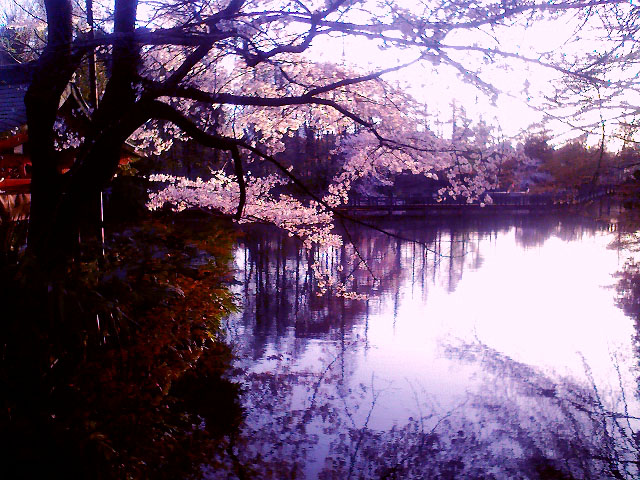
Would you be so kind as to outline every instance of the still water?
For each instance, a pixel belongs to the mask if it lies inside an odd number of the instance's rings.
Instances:
[[[228,338],[237,355],[234,378],[242,384],[246,419],[225,463],[240,478],[633,478],[637,477],[638,442],[634,433],[638,417],[635,322],[620,309],[619,272],[624,272],[627,253],[609,246],[618,234],[612,226],[573,218],[518,218],[433,221],[406,220],[382,223],[381,227],[412,242],[356,226],[343,235],[356,246],[308,254],[297,241],[272,230],[253,229],[245,234],[235,252],[237,291],[243,310],[228,320]],[[368,296],[367,300],[346,300],[332,296],[317,296],[310,264],[315,262],[342,279],[353,276],[348,288]]]

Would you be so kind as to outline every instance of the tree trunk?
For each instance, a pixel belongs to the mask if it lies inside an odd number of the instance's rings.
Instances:
[[[32,165],[32,174],[31,191],[32,197],[28,244],[38,259],[48,263],[51,259],[50,253],[58,248],[58,242],[50,233],[52,219],[56,216],[56,210],[62,190],[61,178],[57,170],[58,153],[54,148],[54,126],[61,97],[75,69],[74,63],[71,53],[72,29],[72,6],[70,0],[45,0],[48,23],[48,42],[43,53],[36,64],[32,81],[25,97],[30,150]]]
[[[114,174],[118,165],[122,145],[131,132],[146,120],[133,113],[136,99],[133,84],[136,80],[139,57],[138,48],[131,37],[117,41],[113,48],[112,74],[100,106],[95,113],[83,144],[78,153],[71,171],[64,175],[59,174],[57,169],[59,153],[54,148],[54,126],[62,95],[84,55],[72,50],[71,0],[46,0],[48,28],[48,43],[36,66],[32,82],[25,98],[33,169],[31,190],[32,200],[28,246],[43,268],[51,270],[62,264],[69,258],[78,242],[78,231],[81,213],[98,195]],[[115,6],[114,29],[116,33],[134,33],[138,0],[116,0]]]

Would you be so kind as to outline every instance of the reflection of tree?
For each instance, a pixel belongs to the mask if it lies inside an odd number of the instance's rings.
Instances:
[[[416,241],[409,242],[360,226],[350,226],[344,236],[346,246],[324,252],[304,250],[299,241],[271,228],[250,228],[241,240],[238,280],[243,283],[243,325],[251,329],[254,357],[260,357],[264,352],[264,346],[271,339],[276,341],[290,329],[294,329],[296,338],[311,338],[328,335],[338,338],[355,325],[366,321],[368,314],[390,304],[397,310],[405,286],[428,295],[429,285],[439,281],[450,293],[455,290],[466,269],[477,269],[482,265],[481,240],[494,238],[498,232],[506,232],[514,226],[517,244],[527,247],[540,245],[553,235],[566,240],[573,239],[599,227],[596,223],[588,227],[578,221],[551,217],[493,217],[487,218],[418,218],[379,222],[388,232]],[[314,262],[349,286],[355,292],[369,295],[368,301],[346,299],[332,295],[317,297],[317,279],[313,276],[312,266]]]
[[[354,342],[335,352],[325,350],[319,360],[321,369],[300,369],[288,360],[278,357],[269,372],[252,373],[244,378],[245,404],[252,412],[232,448],[233,458],[227,466],[240,478],[304,478],[341,479],[352,478],[443,479],[474,478],[572,479],[637,478],[639,446],[633,425],[638,420],[624,411],[631,406],[621,402],[619,413],[597,388],[588,371],[584,382],[552,377],[539,370],[517,362],[479,343],[451,345],[444,349],[447,357],[457,362],[474,364],[482,369],[481,383],[448,411],[429,401],[426,394],[415,392],[415,415],[386,430],[370,428],[370,420],[378,414],[376,402],[385,393],[373,377],[370,384],[352,384],[342,367],[350,362],[340,359],[361,346]],[[228,470],[219,470],[211,478],[227,478]]]
[[[635,337],[633,343],[636,349],[636,356],[640,363],[640,264],[633,260],[628,260],[621,271],[617,273],[618,281],[616,288],[618,296],[618,305],[624,312],[628,316],[634,321],[635,331]]]
[[[254,359],[262,356],[269,341],[279,342],[286,332],[293,330],[296,338],[308,339],[317,337],[341,339],[356,325],[366,321],[369,311],[390,300],[397,304],[402,283],[411,275],[413,281],[428,281],[427,273],[435,255],[422,246],[404,243],[390,236],[365,228],[352,228],[349,232],[349,239],[356,248],[346,246],[324,252],[304,250],[299,241],[271,229],[266,232],[254,228],[241,239],[238,280],[243,283],[242,324],[250,330],[249,336]],[[370,295],[369,300],[347,299],[329,294],[323,297],[316,296],[318,280],[313,276],[312,266],[315,262],[349,285],[353,291]],[[434,230],[426,231],[429,242],[436,242],[433,238]],[[406,267],[410,260],[414,264],[410,270]]]
[[[554,237],[558,238],[564,241],[575,241],[581,239],[584,235],[591,234],[596,231],[605,230],[609,227],[608,224],[592,219],[572,215],[574,216],[559,216],[544,217],[525,220],[516,224],[516,238],[518,245],[527,248],[534,248],[543,245],[549,238]]]
[[[379,400],[389,393],[376,377],[364,383],[357,373],[367,345],[367,313],[395,302],[414,288],[426,293],[435,281],[450,291],[467,270],[482,266],[481,242],[512,229],[514,218],[477,221],[467,219],[447,220],[446,229],[436,220],[387,222],[385,228],[423,243],[405,242],[364,229],[352,228],[349,236],[379,281],[371,282],[367,269],[356,270],[354,284],[376,294],[364,302],[314,296],[309,265],[313,260],[301,254],[294,239],[270,237],[263,243],[258,235],[248,235],[242,244],[243,273],[247,278],[241,343],[251,343],[249,355],[260,361],[237,375],[242,380],[247,419],[233,443],[223,468],[212,474],[212,478],[225,478],[229,474],[242,478],[510,478],[539,479],[636,478],[638,453],[632,410],[624,398],[605,398],[588,372],[583,382],[555,377],[504,356],[482,344],[461,344],[444,348],[446,358],[456,365],[473,365],[481,375],[469,384],[469,393],[442,407],[429,390],[416,392],[412,415],[385,429],[375,420],[384,414]],[[520,219],[515,222],[527,245],[541,244],[552,235],[572,239],[592,229],[559,219]],[[345,249],[321,258],[331,268],[350,266]],[[260,303],[271,302],[259,321],[251,316]],[[316,336],[333,341],[313,343]]]
[[[354,392],[349,389],[348,380],[352,374],[350,356],[363,345],[363,340],[347,341],[318,350],[313,366],[307,368],[295,366],[290,356],[279,354],[268,358],[270,367],[268,372],[254,372],[240,376],[243,387],[243,406],[249,414],[242,425],[240,434],[234,437],[229,450],[232,454],[228,467],[240,478],[271,479],[316,477],[309,471],[323,467],[317,464],[318,450],[322,451],[327,447],[324,443],[324,436],[339,435],[349,426],[349,408],[358,409],[360,403],[366,403],[367,388],[363,387]],[[228,471],[218,470],[212,478],[226,478]]]
[[[528,472],[528,478],[549,475],[553,478],[637,478],[639,471],[637,461],[640,450],[633,425],[638,419],[630,415],[625,391],[621,380],[618,391],[607,397],[598,387],[591,374],[589,367],[585,365],[586,380],[582,382],[572,379],[555,379],[532,367],[515,361],[484,345],[477,343],[459,345],[448,349],[448,356],[459,361],[478,363],[485,375],[482,392],[471,396],[471,404],[480,412],[477,424],[490,427],[485,429],[494,442],[507,442],[518,454],[517,471]]]
[[[337,339],[344,330],[345,324],[352,325],[353,319],[366,314],[366,302],[347,300],[330,295],[322,298],[317,296],[313,287],[315,281],[311,266],[317,258],[315,252],[310,253],[303,249],[299,241],[272,229],[265,232],[254,229],[243,238],[240,253],[241,272],[236,276],[243,284],[242,297],[244,301],[241,316],[245,325],[251,328],[250,336],[255,357],[261,356],[267,340],[282,337],[290,329],[294,329],[296,337],[309,338],[329,334]],[[334,269],[348,270],[345,251],[333,251],[320,259]],[[356,271],[357,281],[361,278]],[[359,290],[363,285],[355,285]]]
[[[359,478],[545,478],[564,479],[637,478],[639,448],[628,414],[615,412],[607,408],[595,385],[582,385],[570,380],[554,380],[533,368],[520,364],[481,344],[472,344],[448,348],[448,355],[458,361],[480,363],[487,377],[477,393],[470,393],[460,407],[443,415],[432,412],[410,420],[405,426],[382,432],[364,429],[339,438],[332,447],[332,466],[323,478],[347,478],[347,473]],[[357,443],[357,455],[353,455]]]

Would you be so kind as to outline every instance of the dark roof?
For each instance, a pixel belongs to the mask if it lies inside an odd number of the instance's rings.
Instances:
[[[24,103],[24,97],[29,85],[32,70],[28,64],[20,64],[18,65],[4,66],[0,67],[0,133],[8,131],[12,129],[26,124],[26,111]]]
[[[0,84],[0,133],[9,131],[14,128],[22,126],[27,122],[24,98],[28,85],[4,85]]]
[[[28,84],[31,79],[33,71],[33,63],[28,63],[24,64],[6,65],[0,67],[0,84]]]

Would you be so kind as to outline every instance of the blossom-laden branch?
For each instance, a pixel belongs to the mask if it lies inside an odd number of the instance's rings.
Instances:
[[[172,122],[201,144],[232,152],[236,175],[229,175],[222,170],[213,170],[210,181],[194,180],[164,175],[155,175],[150,179],[169,184],[151,194],[148,206],[153,210],[167,204],[178,210],[193,207],[215,209],[242,222],[260,221],[275,224],[302,240],[306,248],[323,251],[343,245],[341,237],[333,232],[335,217],[364,225],[404,241],[413,241],[398,234],[350,217],[337,208],[347,203],[352,186],[357,180],[381,174],[383,170],[397,173],[407,170],[436,179],[437,175],[431,172],[435,165],[444,170],[449,170],[447,175],[452,185],[452,194],[472,198],[481,194],[491,182],[496,170],[482,164],[471,153],[481,145],[468,144],[465,151],[452,148],[445,142],[438,143],[433,135],[404,126],[411,138],[406,140],[417,147],[413,150],[404,151],[397,146],[381,145],[373,134],[365,132],[351,134],[341,143],[340,150],[346,159],[341,171],[333,180],[326,195],[322,197],[313,192],[288,168],[283,165],[270,154],[264,152],[248,139],[241,139],[205,132],[181,113],[168,104],[154,101],[144,108],[152,115]],[[247,174],[246,186],[239,153],[240,149],[274,165],[280,174],[258,177]],[[334,293],[351,294],[350,290],[333,278],[318,265],[314,271],[319,285],[331,286]],[[288,182],[295,184],[310,201],[306,204],[288,195],[272,194],[273,188]],[[484,161],[499,160],[503,157],[495,147],[492,153],[487,153]],[[484,137],[478,135],[476,141],[483,141]],[[436,151],[438,144],[442,149],[441,153]],[[476,182],[475,187],[471,182],[473,178]]]
[[[93,111],[85,138],[59,144],[78,147],[77,163],[66,175],[72,179],[57,193],[60,199],[70,198],[67,185],[104,184],[119,165],[120,143],[128,140],[157,152],[168,148],[174,138],[190,138],[204,146],[230,153],[234,175],[219,170],[215,183],[166,177],[180,187],[153,195],[150,205],[156,207],[164,200],[178,208],[195,205],[214,207],[240,220],[259,219],[272,222],[301,237],[306,245],[339,245],[330,225],[337,209],[347,203],[354,185],[372,179],[384,183],[395,174],[410,173],[450,184],[440,195],[461,196],[471,201],[484,200],[483,192],[494,187],[496,174],[505,158],[522,159],[522,151],[477,133],[449,139],[436,135],[426,106],[412,98],[404,87],[384,80],[419,64],[435,72],[444,64],[490,95],[499,93],[473,61],[453,55],[469,51],[489,59],[522,60],[514,52],[502,50],[496,36],[503,27],[531,22],[535,17],[570,10],[620,4],[617,0],[552,0],[548,2],[492,0],[475,4],[460,0],[421,2],[419,7],[369,0],[280,0],[193,2],[158,2],[145,19],[136,11],[138,0],[116,0],[115,10],[94,12],[95,23],[104,29],[92,40],[72,33],[71,17],[61,22],[52,16],[49,27],[62,26],[63,35],[52,35],[39,62],[40,72],[72,55],[76,59],[102,45],[114,68],[104,70],[106,89]],[[284,152],[287,138],[306,128],[335,139],[335,148],[324,158],[338,164],[326,192],[310,192],[293,172],[276,160],[277,153]],[[407,62],[363,68],[315,61],[311,51],[315,41],[336,36],[370,39],[372,48],[405,50]],[[53,149],[53,137],[45,130],[56,124],[53,114],[45,128],[36,129],[43,102],[32,88],[29,134],[34,136],[34,173],[53,162],[46,158]],[[60,105],[63,87],[72,80],[77,61],[61,73],[52,71],[57,90],[48,92],[46,100],[52,112]],[[308,204],[272,192],[283,177],[297,185],[310,200]],[[256,178],[247,166],[251,161],[275,164],[280,176]],[[46,220],[50,202],[36,193],[34,205],[46,206],[39,217]],[[48,10],[58,5],[71,9],[71,0],[45,0]],[[595,77],[595,73],[583,70],[580,79]],[[523,59],[542,66],[543,59]],[[467,46],[455,42],[470,38]]]

